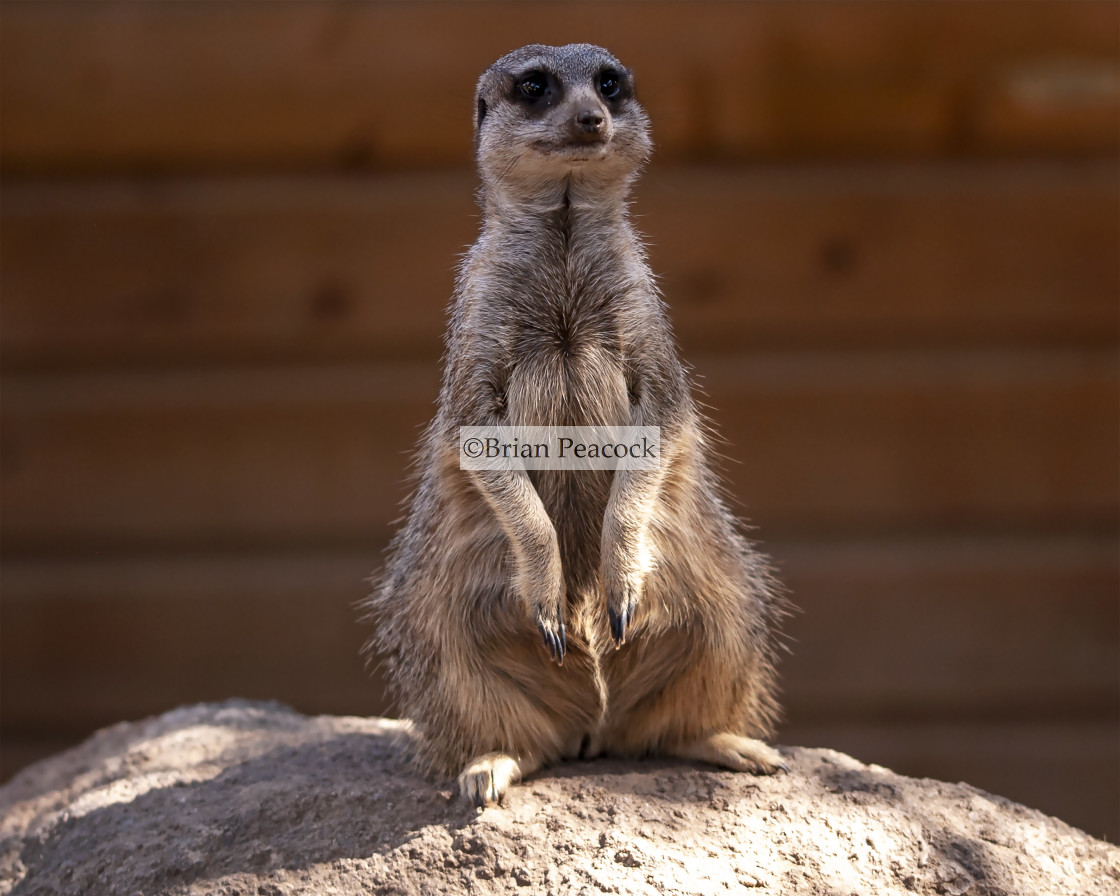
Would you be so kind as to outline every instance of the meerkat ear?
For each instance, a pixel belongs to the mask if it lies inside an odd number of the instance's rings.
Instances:
[[[481,126],[482,122],[488,111],[487,104],[483,98],[479,97],[477,103],[477,115],[476,128]]]

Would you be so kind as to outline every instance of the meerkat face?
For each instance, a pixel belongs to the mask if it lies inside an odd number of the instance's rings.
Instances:
[[[475,133],[480,167],[488,180],[568,178],[574,171],[589,177],[619,178],[633,173],[647,160],[651,147],[647,117],[635,98],[633,74],[605,49],[586,44],[574,44],[559,48],[530,44],[498,60],[481,76],[476,93]]]

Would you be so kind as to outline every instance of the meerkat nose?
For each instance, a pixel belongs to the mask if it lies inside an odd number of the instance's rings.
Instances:
[[[592,140],[601,137],[604,128],[605,118],[601,111],[594,109],[581,109],[575,116],[574,121],[576,134],[585,139]]]
[[[597,131],[601,129],[604,119],[603,115],[597,110],[589,109],[585,109],[578,112],[576,116],[576,121],[580,128],[589,131]]]

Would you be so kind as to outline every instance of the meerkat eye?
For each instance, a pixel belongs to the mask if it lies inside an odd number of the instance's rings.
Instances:
[[[618,72],[609,69],[600,74],[599,79],[599,92],[604,98],[609,100],[617,97],[621,90],[622,79]]]
[[[532,72],[523,78],[518,85],[522,95],[530,99],[538,99],[544,96],[548,90],[548,84],[546,76],[540,72]]]

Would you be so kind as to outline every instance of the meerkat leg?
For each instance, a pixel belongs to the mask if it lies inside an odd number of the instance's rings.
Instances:
[[[537,769],[540,763],[530,759],[519,760],[505,753],[493,752],[477,757],[468,763],[458,778],[461,795],[476,806],[481,807],[499,802],[509,787]]]
[[[604,520],[602,535],[602,570],[611,636],[617,650],[626,642],[628,631],[642,594],[644,580],[656,561],[650,548],[647,529],[649,520],[656,503],[664,473],[664,468],[652,471],[619,471],[616,475]]]
[[[697,740],[673,752],[680,758],[698,760],[729,769],[757,774],[772,774],[779,771],[788,771],[789,767],[779,752],[761,741],[732,733],[720,733]]]
[[[642,596],[647,575],[656,567],[658,559],[649,534],[650,520],[657,511],[663,485],[670,470],[688,444],[682,438],[680,425],[662,421],[660,438],[661,456],[658,468],[650,470],[621,470],[616,472],[604,517],[601,538],[602,581],[606,599],[610,634],[617,650],[626,642],[629,629]],[[671,408],[663,412],[651,407],[637,406],[630,422],[633,426],[647,424],[676,409]]]
[[[555,528],[525,471],[471,471],[472,479],[497,517],[509,540],[515,562],[514,585],[529,616],[535,624],[552,660],[562,666],[567,648],[565,624],[565,597],[561,557]]]

